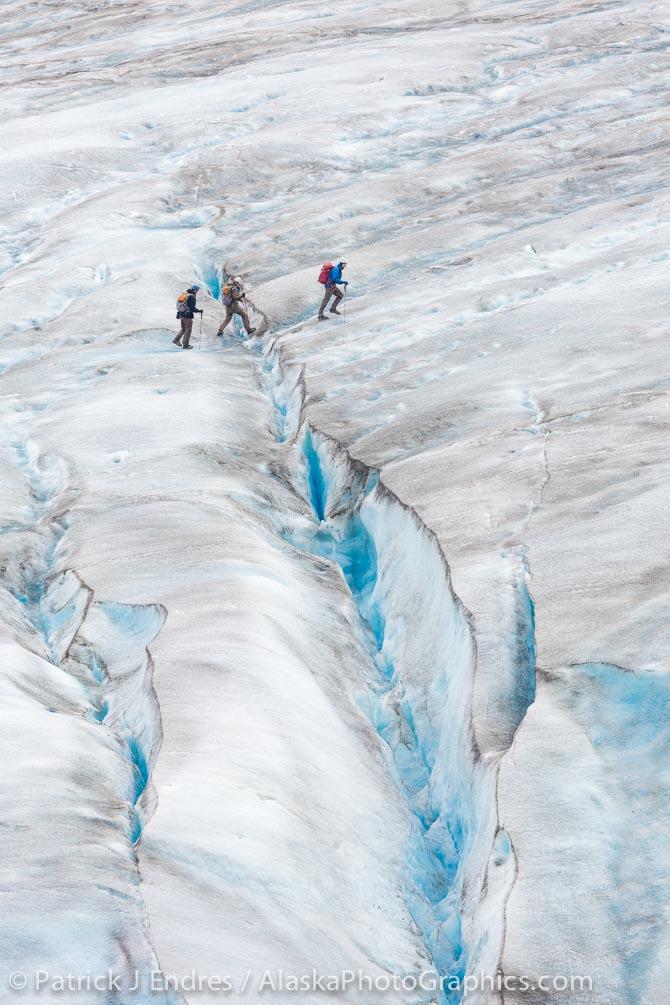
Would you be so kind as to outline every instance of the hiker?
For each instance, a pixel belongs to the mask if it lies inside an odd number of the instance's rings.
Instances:
[[[326,320],[327,318],[324,312],[331,298],[335,297],[333,305],[330,309],[330,313],[339,315],[338,306],[344,295],[338,287],[338,283],[346,288],[348,286],[348,282],[342,279],[342,271],[346,266],[346,261],[341,261],[335,266],[330,263],[325,263],[322,268],[318,281],[325,286],[324,295],[319,309],[318,320]]]
[[[196,307],[196,296],[201,286],[194,284],[184,293],[180,295],[177,301],[177,319],[181,321],[181,329],[173,341],[175,345],[180,346],[184,349],[191,349],[190,340],[192,330],[194,314],[197,313],[203,314],[204,312]]]
[[[225,329],[231,320],[234,314],[238,315],[242,320],[246,333],[250,336],[255,333],[256,328],[250,327],[248,315],[240,302],[246,298],[242,286],[242,279],[238,276],[222,288],[222,301],[226,309],[226,315],[217,332],[217,336],[222,336]]]

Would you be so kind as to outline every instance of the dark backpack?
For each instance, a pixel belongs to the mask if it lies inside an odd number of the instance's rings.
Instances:
[[[328,283],[330,274],[333,268],[333,264],[329,262],[323,264],[318,278],[318,282],[323,285],[325,285]]]

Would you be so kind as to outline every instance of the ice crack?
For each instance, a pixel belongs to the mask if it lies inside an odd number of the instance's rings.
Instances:
[[[273,514],[277,532],[302,552],[328,559],[344,578],[359,614],[361,635],[367,640],[371,668],[359,703],[386,747],[390,771],[408,807],[412,834],[406,853],[408,885],[404,895],[415,927],[446,988],[439,1000],[449,1005],[462,999],[454,984],[484,961],[498,963],[504,925],[504,904],[514,879],[511,840],[498,826],[495,792],[498,766],[482,762],[472,732],[472,695],[476,658],[470,615],[452,591],[449,568],[437,540],[416,514],[384,486],[377,471],[353,459],[341,445],[315,428],[304,416],[304,378],[301,367],[286,363],[275,341],[272,347],[259,348],[259,377],[273,405],[275,437],[287,459],[286,479],[302,498],[311,516],[304,521],[290,520],[285,512]],[[534,619],[530,594],[523,620],[523,674],[534,675]],[[477,919],[479,912],[486,916],[488,891],[495,891],[497,913],[483,934]],[[531,689],[524,677],[523,694]]]
[[[17,467],[25,476],[31,504],[24,523],[5,528],[6,533],[19,535],[23,540],[24,558],[18,568],[7,573],[7,585],[29,630],[39,654],[79,683],[89,719],[99,728],[108,730],[119,754],[128,767],[117,775],[126,779],[124,790],[108,794],[111,800],[127,805],[126,854],[140,886],[137,857],[134,848],[156,804],[151,776],[162,739],[160,712],[152,681],[153,668],[148,646],[165,622],[165,610],[158,605],[138,605],[98,602],[73,569],[59,569],[61,545],[69,527],[67,466],[57,457],[41,455],[35,443],[25,435],[13,441]],[[157,959],[135,958],[134,963],[146,993],[151,974],[159,969]],[[161,994],[157,1000],[167,1002],[168,998]],[[146,913],[143,924],[148,931]]]

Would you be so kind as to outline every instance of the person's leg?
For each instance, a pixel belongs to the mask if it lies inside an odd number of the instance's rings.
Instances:
[[[335,288],[331,289],[325,288],[324,294],[319,310],[319,318],[323,319],[325,316],[324,312],[331,297],[333,294]]]
[[[233,306],[226,306],[226,315],[217,332],[217,335],[222,335],[224,330],[227,326],[231,320],[233,315]]]
[[[173,341],[175,345],[181,345],[181,339],[184,333],[184,320],[182,317],[181,322],[180,331],[177,335]]]
[[[332,292],[335,299],[330,309],[330,313],[339,313],[338,308],[341,301],[343,297],[343,293],[338,289],[340,288],[335,287]]]
[[[192,318],[188,319],[184,319],[184,329],[182,341],[183,348],[190,348],[190,340],[193,324],[193,319]]]
[[[238,304],[234,307],[234,311],[242,320],[246,332],[249,336],[255,332],[255,328],[251,328],[250,325],[248,316],[245,310]]]

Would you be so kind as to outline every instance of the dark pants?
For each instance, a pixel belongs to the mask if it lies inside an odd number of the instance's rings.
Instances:
[[[319,310],[319,314],[323,315],[324,312],[332,296],[335,298],[331,311],[335,310],[338,306],[343,296],[343,294],[336,285],[331,288],[326,288]]]
[[[182,340],[182,345],[187,346],[190,344],[190,339],[192,331],[193,322],[193,318],[181,318],[181,331],[176,335],[177,340]]]
[[[242,320],[246,332],[250,335],[250,327],[248,315],[238,303],[226,307],[226,315],[218,330],[218,335],[222,334],[224,330],[231,320],[234,314],[237,314]]]

